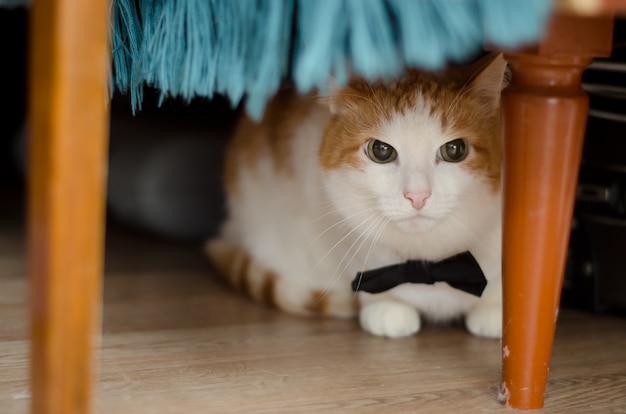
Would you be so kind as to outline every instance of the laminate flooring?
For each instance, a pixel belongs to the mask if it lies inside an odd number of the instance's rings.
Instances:
[[[415,337],[391,340],[370,336],[360,330],[355,320],[294,317],[251,302],[228,288],[212,276],[199,244],[168,241],[110,225],[107,240],[107,253],[104,292],[102,348],[99,353],[95,412],[105,414],[142,413],[368,413],[513,413],[498,402],[497,395],[501,372],[501,342],[471,336],[460,326],[427,326]],[[565,309],[560,314],[545,407],[541,413],[626,413],[626,318],[593,315]],[[0,225],[0,414],[28,413],[29,398],[27,320],[27,282],[25,276],[25,241],[20,220],[1,220]]]

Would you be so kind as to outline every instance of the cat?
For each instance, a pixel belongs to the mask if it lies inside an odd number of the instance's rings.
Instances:
[[[361,327],[372,334],[387,337],[405,337],[419,332],[423,320],[439,323],[465,317],[465,327],[474,335],[498,338],[502,330],[501,266],[500,121],[500,94],[504,81],[506,64],[501,54],[491,53],[466,66],[453,66],[436,73],[410,69],[392,82],[352,79],[346,87],[333,87],[324,97],[299,96],[290,90],[282,90],[269,105],[260,124],[244,117],[227,150],[224,180],[227,193],[228,217],[218,237],[207,242],[206,250],[219,274],[254,299],[296,314],[319,314],[343,317],[358,316]],[[476,258],[488,282],[480,298],[441,282],[433,284],[405,283],[381,293],[352,292],[351,281],[361,272],[411,260],[439,261],[467,250]]]

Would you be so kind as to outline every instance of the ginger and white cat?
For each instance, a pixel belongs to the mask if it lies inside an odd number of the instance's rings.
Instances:
[[[239,126],[227,153],[225,176],[229,215],[219,238],[208,242],[207,250],[218,271],[236,287],[255,299],[298,314],[322,314],[346,317],[358,314],[362,328],[376,335],[398,338],[419,332],[422,318],[438,323],[464,316],[467,329],[473,334],[488,337],[501,337],[502,316],[501,303],[500,94],[506,65],[501,55],[489,54],[474,64],[437,73],[408,70],[402,77],[390,83],[354,80],[346,87],[335,90],[322,100],[283,91],[271,102],[260,125],[245,118]],[[378,295],[351,291],[351,282],[359,272],[411,260],[438,261],[469,250],[479,263],[488,282],[480,298],[439,282],[432,285],[406,283]]]

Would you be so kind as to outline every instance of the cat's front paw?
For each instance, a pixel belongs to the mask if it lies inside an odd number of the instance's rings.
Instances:
[[[412,307],[404,303],[389,301],[381,301],[364,305],[361,309],[359,315],[360,326],[366,331],[374,335],[395,338],[410,336],[418,332],[420,328],[420,320],[417,311]]]
[[[479,304],[469,311],[466,317],[466,327],[471,333],[477,336],[496,338],[500,338],[502,335],[502,304]]]

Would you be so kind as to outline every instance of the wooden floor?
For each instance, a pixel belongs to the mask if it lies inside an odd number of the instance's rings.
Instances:
[[[512,413],[497,402],[497,389],[500,377],[500,342],[471,336],[460,327],[426,327],[418,336],[399,340],[378,339],[360,331],[355,321],[297,318],[251,303],[227,289],[213,278],[198,245],[159,240],[116,227],[109,232],[105,286],[102,349],[100,353],[96,408],[98,413],[268,413],[321,412],[388,413],[416,412],[433,413]],[[565,311],[561,314],[544,413],[626,413],[626,319]],[[29,404],[27,318],[24,243],[20,221],[0,219],[0,414],[27,413]]]

